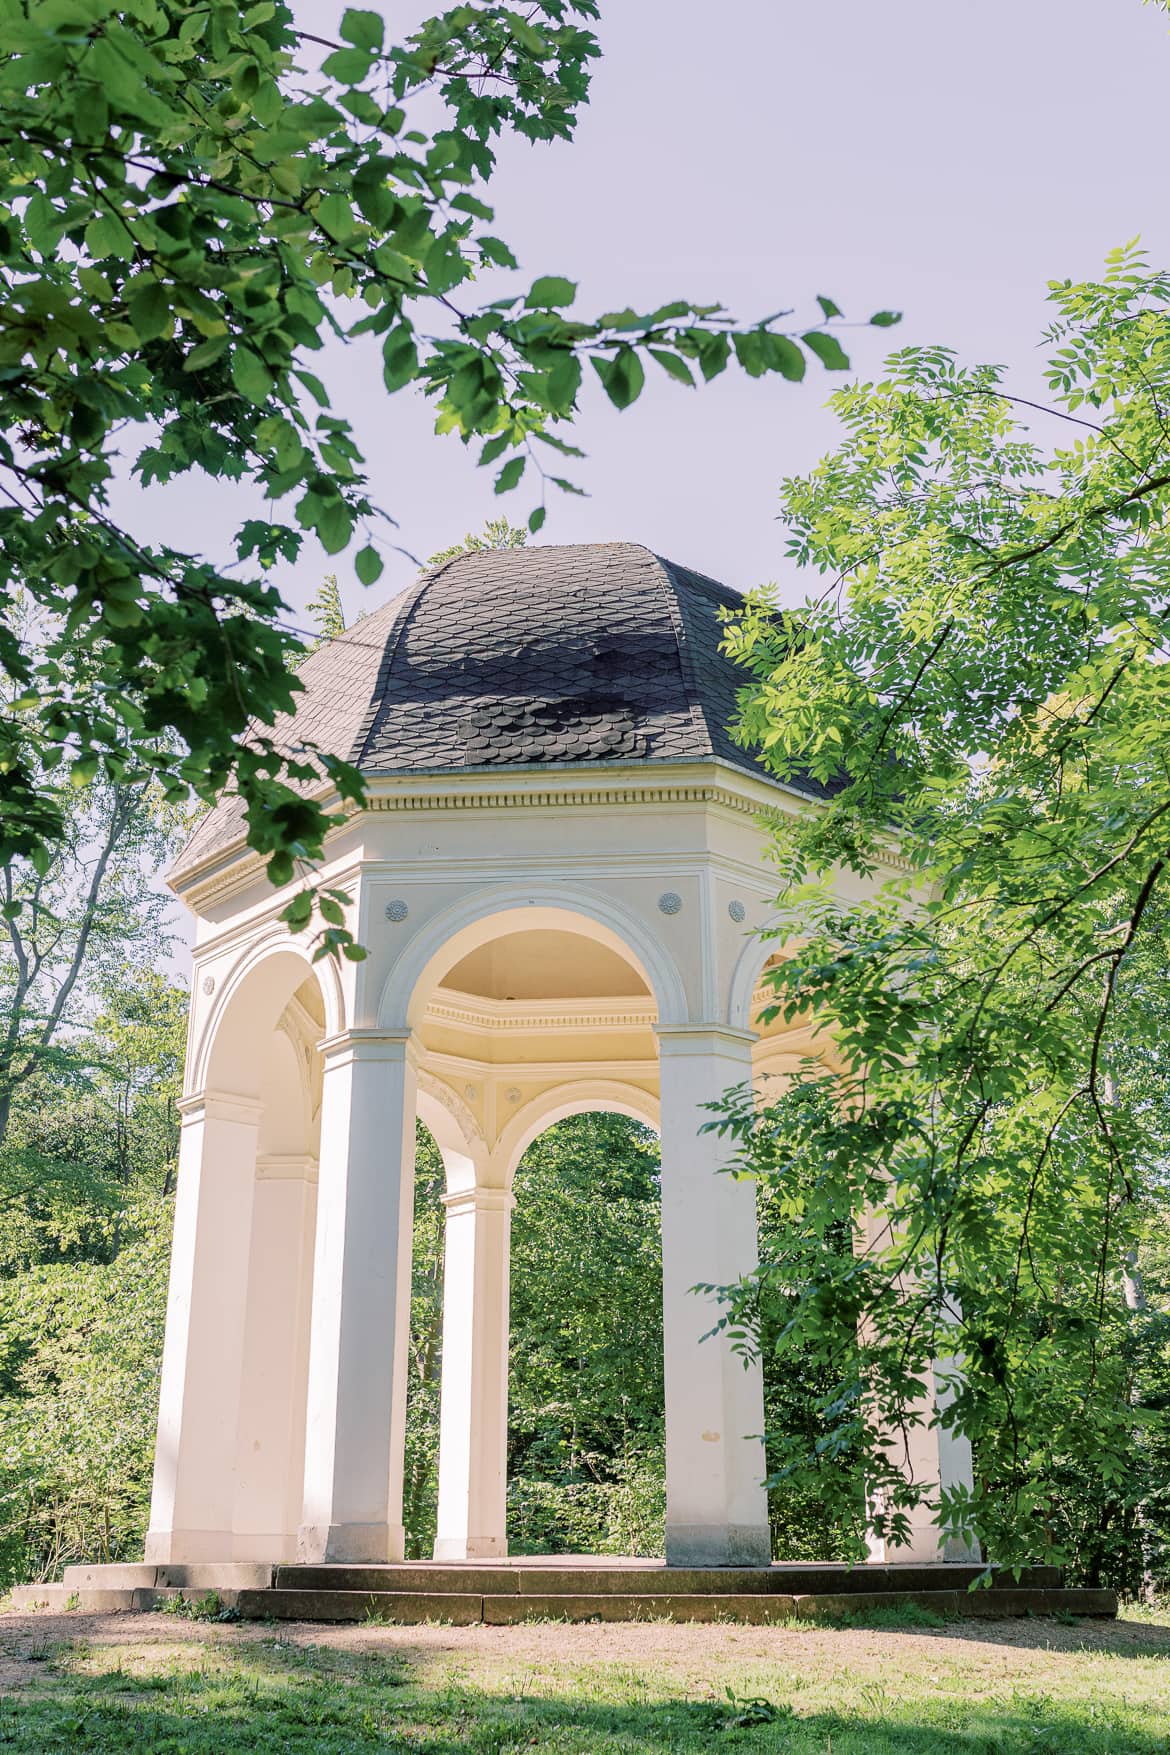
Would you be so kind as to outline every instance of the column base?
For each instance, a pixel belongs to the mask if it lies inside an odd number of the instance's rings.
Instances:
[[[378,1564],[401,1562],[404,1558],[404,1532],[403,1525],[369,1524],[345,1524],[324,1526],[302,1525],[297,1542],[297,1560],[301,1563],[316,1564],[328,1562]]]
[[[771,1565],[771,1533],[768,1525],[668,1525],[665,1534],[665,1556],[667,1566],[704,1567],[744,1567]]]
[[[505,1559],[509,1555],[506,1537],[490,1536],[470,1537],[438,1537],[434,1543],[433,1558],[437,1561],[456,1562],[466,1560],[489,1559]]]
[[[954,1537],[942,1538],[938,1528],[933,1522],[928,1526],[914,1525],[909,1543],[895,1545],[880,1537],[871,1537],[868,1544],[867,1563],[878,1565],[918,1564],[979,1564],[982,1560],[981,1546],[976,1539],[970,1542]]]
[[[144,1548],[144,1564],[156,1564],[226,1562],[236,1559],[234,1548],[236,1539],[230,1531],[192,1530],[163,1530],[147,1532]]]

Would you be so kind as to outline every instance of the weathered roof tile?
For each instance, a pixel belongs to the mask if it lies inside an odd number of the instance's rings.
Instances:
[[[289,748],[310,743],[346,757],[368,775],[631,760],[657,762],[718,758],[757,775],[765,773],[752,755],[734,744],[728,730],[744,675],[720,652],[720,608],[740,605],[735,591],[629,543],[486,551],[458,556],[423,575],[414,587],[368,616],[306,661],[299,674],[305,688],[295,714],[278,721],[274,735]],[[239,799],[225,797],[199,825],[173,870],[179,876],[244,837]]]

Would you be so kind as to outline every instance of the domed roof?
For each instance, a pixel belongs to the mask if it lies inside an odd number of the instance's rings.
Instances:
[[[275,727],[280,743],[315,745],[345,758],[368,776],[543,767],[722,760],[763,779],[767,772],[728,735],[745,674],[720,652],[720,609],[740,607],[742,598],[725,586],[629,542],[463,553],[425,572],[415,585],[312,655],[297,673],[305,688],[295,711]],[[226,797],[197,828],[171,875],[179,876],[243,836],[240,801]]]

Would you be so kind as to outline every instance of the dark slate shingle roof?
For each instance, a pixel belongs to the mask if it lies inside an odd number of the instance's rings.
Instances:
[[[285,745],[313,743],[346,757],[368,775],[578,764],[723,760],[761,778],[766,771],[728,735],[743,674],[720,651],[720,607],[736,608],[743,600],[730,589],[628,542],[486,551],[458,556],[426,572],[413,587],[313,655],[298,673],[305,687],[296,712],[278,722],[274,735]],[[171,874],[180,875],[243,837],[244,821],[239,800],[226,796],[197,828]]]

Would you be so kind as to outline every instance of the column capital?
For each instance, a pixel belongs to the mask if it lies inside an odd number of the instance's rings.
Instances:
[[[757,1032],[736,1027],[717,1021],[654,1026],[654,1033],[662,1050],[682,1054],[715,1052],[729,1054],[740,1052],[748,1055],[758,1038]]]
[[[274,1181],[283,1180],[316,1182],[318,1175],[318,1161],[317,1156],[307,1153],[259,1153],[256,1162],[257,1179]]]
[[[410,1028],[351,1028],[320,1040],[317,1046],[327,1062],[327,1067],[359,1061],[400,1062],[405,1059],[414,1063],[417,1053],[416,1040]]]
[[[515,1197],[510,1190],[494,1187],[479,1186],[463,1190],[457,1190],[443,1194],[440,1199],[449,1216],[455,1216],[467,1212],[486,1212],[499,1211],[510,1212],[516,1205]]]
[[[179,1100],[177,1106],[184,1126],[195,1125],[208,1119],[238,1123],[242,1125],[258,1126],[265,1107],[260,1099],[240,1094],[205,1089],[188,1095]]]

